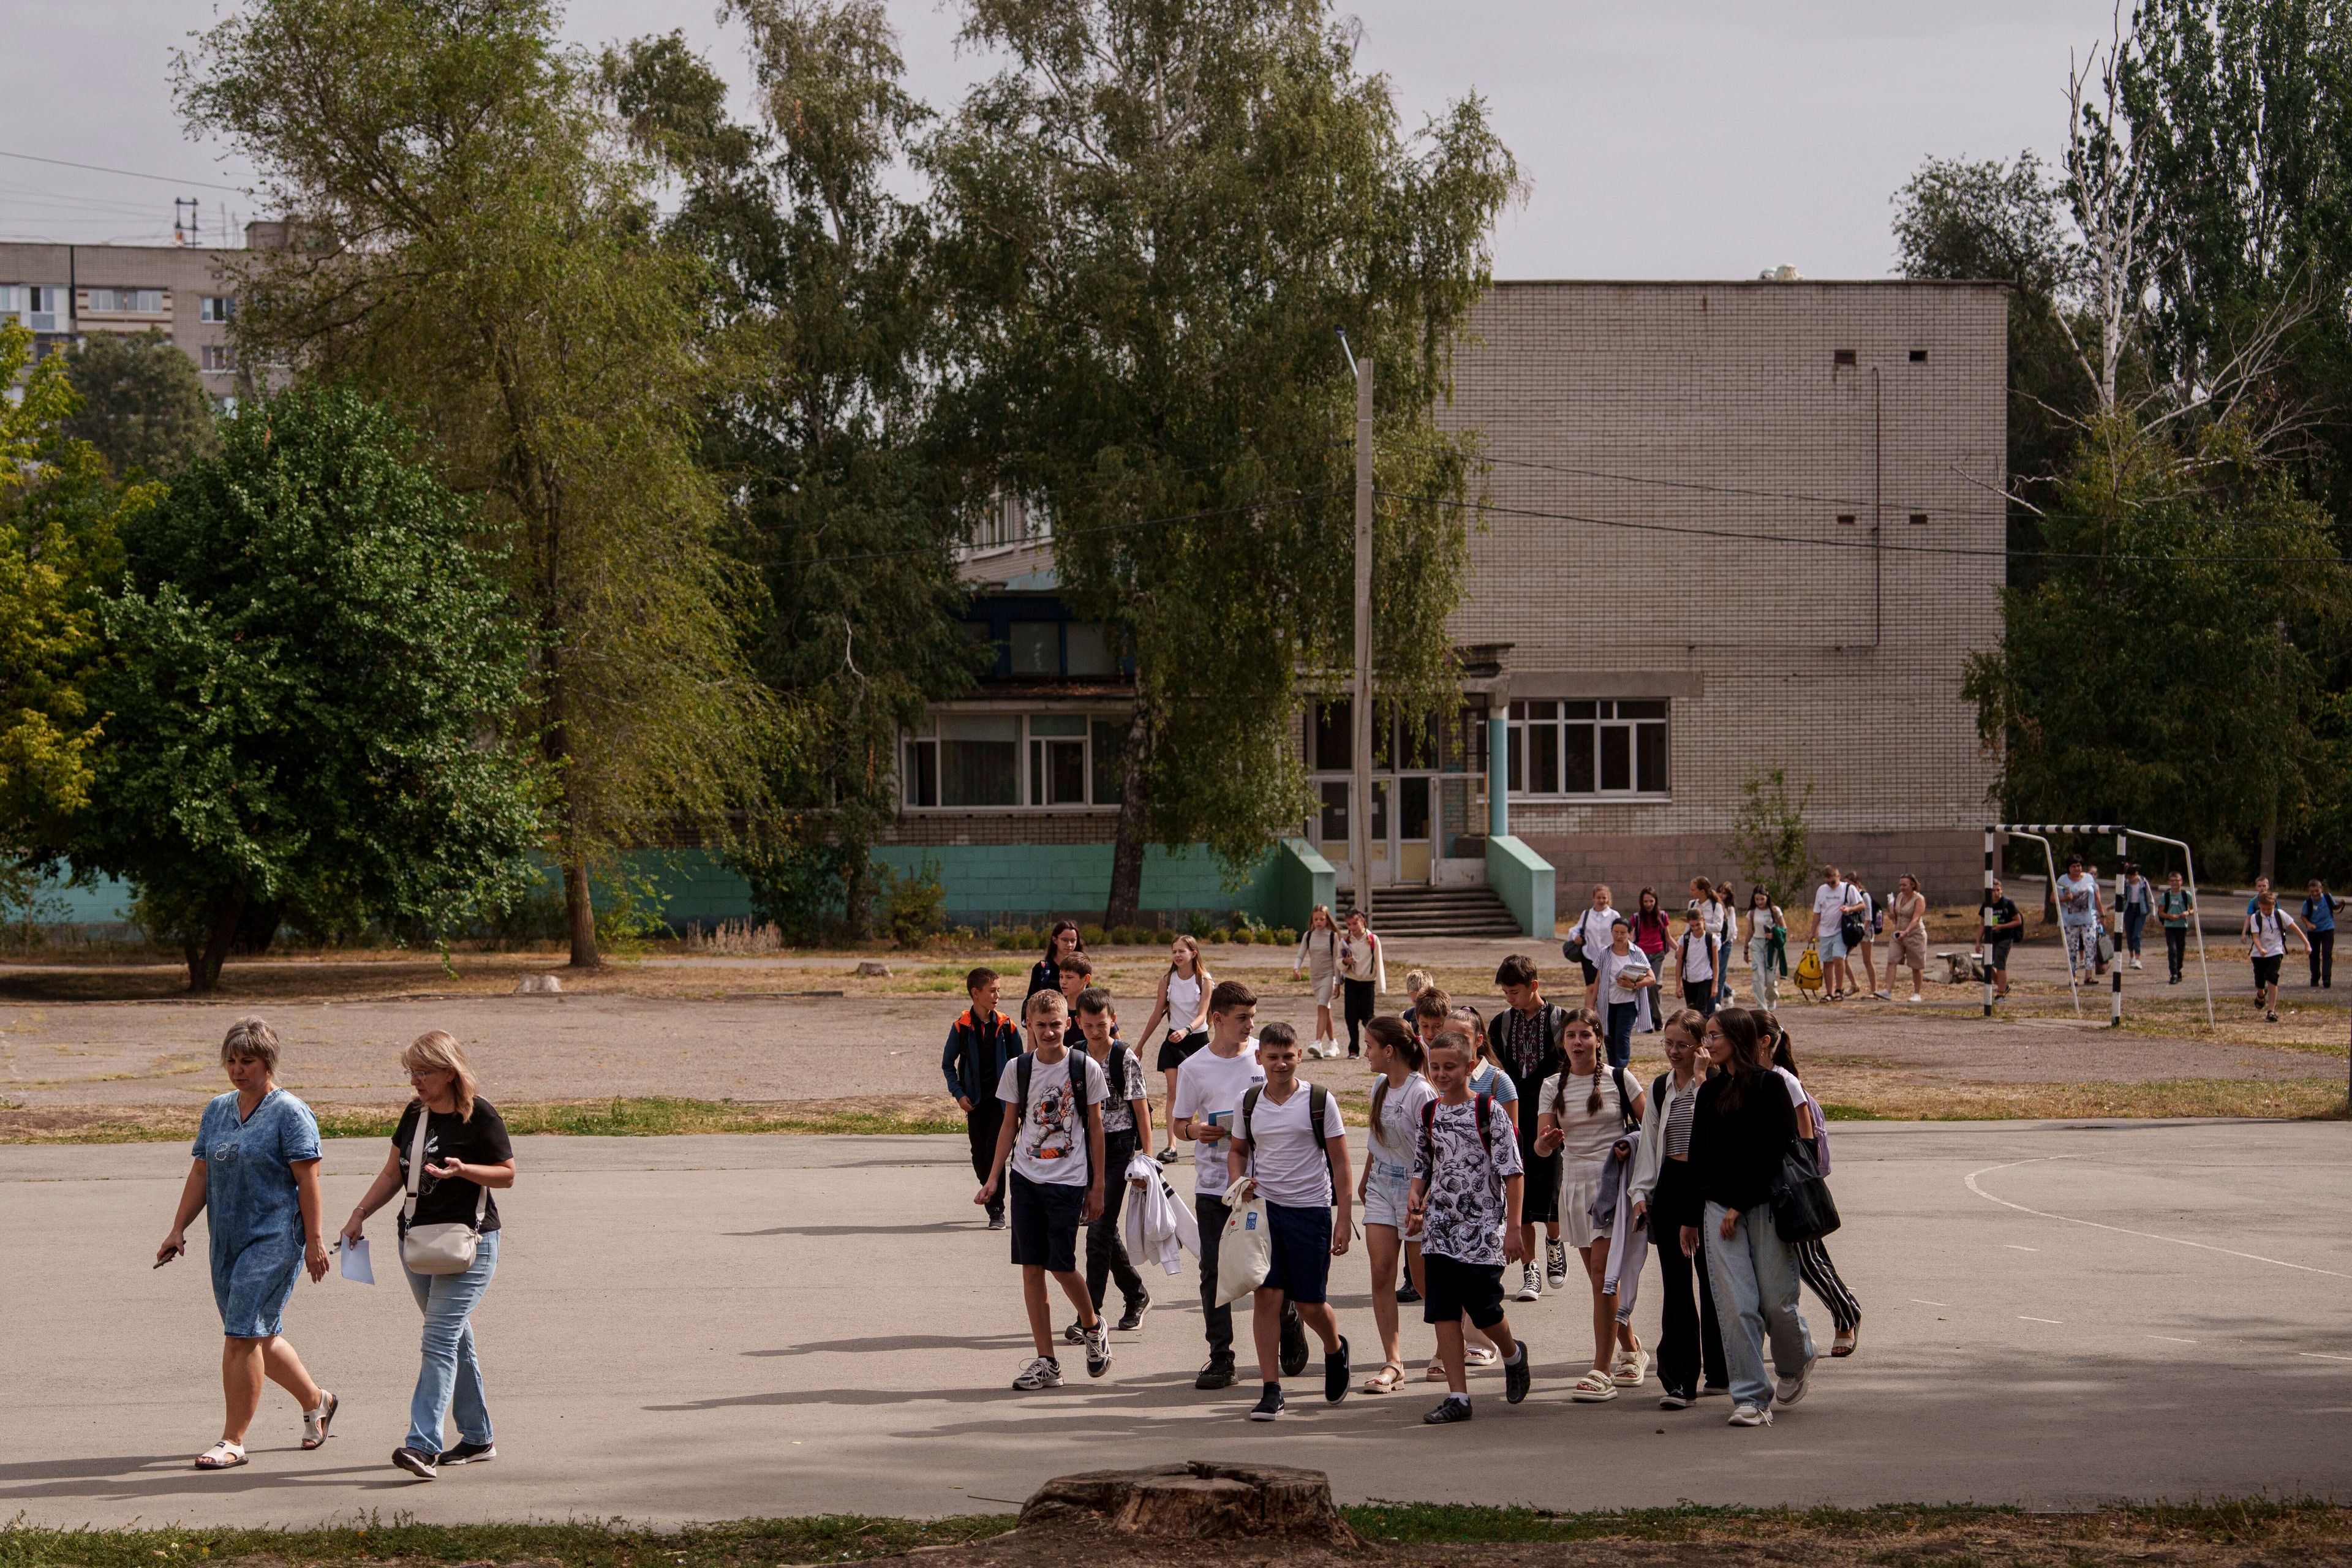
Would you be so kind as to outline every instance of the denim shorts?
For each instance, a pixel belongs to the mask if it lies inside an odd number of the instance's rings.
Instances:
[[[1836,927],[1823,930],[1819,939],[1820,956],[1824,963],[1847,958],[1848,949],[1840,931]]]
[[[1375,1157],[1368,1163],[1363,1223],[1368,1226],[1380,1225],[1396,1228],[1402,1237],[1406,1233],[1412,1176],[1408,1167]]]

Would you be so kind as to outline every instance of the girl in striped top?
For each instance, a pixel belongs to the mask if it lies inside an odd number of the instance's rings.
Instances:
[[[1671,1068],[1655,1079],[1647,1100],[1643,1136],[1632,1187],[1633,1213],[1648,1217],[1648,1231],[1656,1251],[1663,1288],[1662,1326],[1655,1348],[1664,1409],[1689,1409],[1700,1394],[1702,1371],[1706,1393],[1723,1393],[1729,1380],[1705,1259],[1685,1251],[1683,1227],[1697,1226],[1701,1204],[1689,1165],[1691,1127],[1699,1090],[1709,1068],[1700,1047],[1705,1021],[1696,1010],[1685,1008],[1667,1019],[1663,1040]]]

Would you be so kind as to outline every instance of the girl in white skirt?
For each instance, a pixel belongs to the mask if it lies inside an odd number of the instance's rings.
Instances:
[[[1546,1079],[1538,1094],[1538,1153],[1562,1152],[1561,1226],[1568,1247],[1582,1256],[1592,1295],[1595,1352],[1592,1365],[1570,1393],[1576,1402],[1593,1403],[1614,1399],[1621,1388],[1639,1387],[1645,1379],[1650,1359],[1629,1324],[1618,1321],[1616,1293],[1603,1290],[1612,1236],[1595,1226],[1590,1210],[1601,1184],[1602,1163],[1630,1128],[1638,1128],[1644,1110],[1643,1098],[1621,1069],[1608,1068],[1603,1060],[1602,1024],[1593,1010],[1580,1007],[1569,1013],[1560,1039],[1569,1058],[1567,1069]]]
[[[1339,950],[1341,942],[1328,905],[1318,904],[1313,908],[1308,927],[1301,940],[1294,960],[1294,981],[1303,976],[1310,979],[1317,1012],[1312,1054],[1319,1058],[1336,1058],[1338,1049],[1331,1008],[1339,981]]]

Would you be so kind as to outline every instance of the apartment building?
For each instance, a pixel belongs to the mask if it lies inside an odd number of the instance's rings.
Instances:
[[[235,396],[239,385],[230,329],[236,308],[236,285],[229,269],[237,251],[165,246],[68,245],[0,241],[0,321],[14,320],[34,331],[37,360],[65,350],[97,333],[162,331],[194,363],[207,393],[218,401]],[[248,244],[276,234],[278,224],[248,225]]]
[[[1375,888],[1514,881],[1506,898],[1528,930],[1550,929],[1536,898],[1573,908],[1604,880],[1626,905],[1643,884],[1675,894],[1691,875],[1736,872],[1727,840],[1748,774],[1778,767],[1803,792],[1815,850],[1880,884],[1910,870],[1934,893],[1963,896],[1981,873],[1981,826],[1993,771],[1960,689],[1967,657],[1998,639],[2004,565],[2006,297],[1994,283],[1771,280],[1723,282],[1503,282],[1476,309],[1459,356],[1447,424],[1481,433],[1491,507],[1472,537],[1468,592],[1452,621],[1464,676],[1459,710],[1423,726],[1378,716],[1369,877]],[[1108,887],[1116,776],[1106,765],[1130,695],[1097,628],[1074,620],[1056,595],[1050,543],[994,524],[966,563],[974,634],[997,648],[996,673],[967,700],[938,708],[904,746],[902,815],[883,858],[904,867],[931,857],[960,914],[1100,910]],[[1321,805],[1239,894],[1221,889],[1204,852],[1156,848],[1146,870],[1145,908],[1240,906],[1288,924],[1307,868],[1349,889],[1349,712],[1343,702],[1309,707],[1297,738]]]

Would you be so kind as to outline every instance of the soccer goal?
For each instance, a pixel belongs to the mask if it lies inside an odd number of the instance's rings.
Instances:
[[[2034,840],[2043,847],[2053,900],[2059,885],[2051,835],[2114,837],[2118,867],[2129,858],[2128,840],[2136,837],[2179,849],[2184,858],[2184,877],[2189,896],[2209,1027],[2215,1026],[2202,927],[2204,914],[2199,898],[2190,846],[2181,840],[2118,825],[1998,824],[1985,826],[1984,884],[1979,931],[1989,929],[2000,834]],[[2118,947],[2110,963],[2110,1026],[2120,1026],[2123,1015],[2123,954]],[[2070,987],[2078,1016],[2083,1011],[2076,967],[2070,952],[2066,959]],[[1990,1018],[1994,1005],[1993,985],[1989,964],[1984,983],[1982,1015]],[[2121,938],[2123,895],[2119,879],[2115,898],[2115,936]]]

